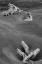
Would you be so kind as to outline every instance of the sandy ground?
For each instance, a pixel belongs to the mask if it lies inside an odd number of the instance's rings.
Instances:
[[[22,20],[22,17],[27,13],[23,12],[17,14],[6,17],[0,16],[0,64],[21,64],[19,63],[23,64],[20,60],[22,59],[17,53],[16,49],[18,48],[22,49],[21,44],[21,42],[23,39],[30,48],[30,50],[33,50],[37,48],[38,46],[41,50],[41,51],[37,56],[35,60],[37,60],[32,63],[34,64],[38,64],[38,63],[41,64],[42,63],[42,60],[41,63],[39,62],[41,61],[36,61],[42,59],[42,10],[37,10],[39,11],[30,11],[33,17],[33,21],[31,22],[29,22]],[[30,62],[29,64],[31,64]]]

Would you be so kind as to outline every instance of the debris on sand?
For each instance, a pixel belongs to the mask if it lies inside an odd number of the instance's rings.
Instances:
[[[29,48],[27,45],[23,40],[21,43],[25,51],[25,52],[22,52],[20,49],[17,48],[17,52],[20,56],[23,56],[23,60],[22,61],[23,63],[27,63],[27,60],[31,60],[30,58],[33,58],[34,59],[38,53],[40,52],[40,49],[38,48],[37,49],[31,52],[31,51],[29,51]],[[27,52],[25,53],[25,52]],[[27,50],[26,50],[27,49]],[[27,51],[28,51],[28,52]],[[26,54],[27,53],[27,54]]]
[[[9,12],[7,11],[5,11],[1,13],[1,15],[6,16],[10,15],[9,14]]]
[[[23,10],[19,10],[21,9],[19,8],[13,4],[10,4],[9,2],[8,9],[8,10],[1,13],[0,15],[5,16],[14,15],[14,13],[18,13],[23,11],[24,12]],[[25,11],[26,14],[23,16],[23,20],[26,21],[32,21],[33,19],[33,18],[30,12],[27,12]]]
[[[30,12],[27,12],[25,16],[23,17],[24,21],[33,21],[33,18]]]
[[[13,14],[18,11],[19,12],[24,11],[22,10],[21,10],[13,4],[11,4],[9,3],[8,7],[9,9],[8,10],[3,12],[3,13],[0,14],[4,16],[8,16],[12,14]]]
[[[16,6],[14,4],[10,4],[10,2],[8,6],[9,6],[9,9],[14,9],[11,11],[16,12],[18,12],[16,11],[20,12],[24,10],[21,10]]]

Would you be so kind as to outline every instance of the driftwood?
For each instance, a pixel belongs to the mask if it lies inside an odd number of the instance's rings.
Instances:
[[[23,41],[21,43],[26,53],[22,52],[21,50],[17,48],[17,53],[21,56],[23,56],[23,61],[21,62],[26,63],[27,60],[30,60],[31,56],[33,58],[37,57],[36,56],[40,51],[40,49],[38,48],[35,50],[31,52],[30,50],[29,52],[29,48],[27,44]]]

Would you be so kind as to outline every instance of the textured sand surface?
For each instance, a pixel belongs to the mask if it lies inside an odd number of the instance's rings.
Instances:
[[[42,59],[42,17],[41,19],[42,15],[42,10],[38,10],[40,11],[31,11],[31,13],[33,17],[33,21],[31,22],[29,22],[22,20],[22,17],[27,13],[24,12],[23,14],[23,12],[16,15],[17,14],[13,15],[10,15],[12,16],[6,17],[0,16],[0,56],[1,60],[0,58],[0,64],[19,64],[21,63],[22,64],[22,62],[20,62],[21,58],[17,53],[16,51],[17,47],[21,49],[22,49],[21,44],[21,42],[23,39],[30,48],[30,50],[36,49],[38,46],[41,50],[41,51],[37,56],[35,60],[39,60]],[[36,61],[32,63],[36,64],[40,63],[38,64],[41,64],[42,63],[42,60],[41,63],[39,62],[41,61]],[[15,60],[14,58],[14,54],[16,58]],[[3,57],[2,55],[3,53]],[[30,64],[30,62],[28,63]],[[12,56],[13,56],[13,57],[12,58]],[[17,62],[17,60],[18,60],[18,61]],[[5,62],[6,60],[6,63]],[[4,63],[2,63],[2,62],[3,62]]]

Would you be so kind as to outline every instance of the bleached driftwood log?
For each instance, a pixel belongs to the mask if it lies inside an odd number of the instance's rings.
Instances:
[[[31,57],[35,58],[36,55],[40,52],[40,48],[38,48],[35,50],[31,52],[30,50],[29,52],[29,47],[27,45],[23,40],[21,43],[21,44],[23,47],[26,53],[22,52],[21,50],[17,48],[17,53],[21,56],[23,56],[23,61],[21,62],[26,63],[28,59],[29,61]]]
[[[17,52],[21,57],[22,55],[24,59],[26,56],[26,54],[19,49],[17,47]]]
[[[27,54],[29,53],[29,48],[27,44],[23,41],[22,40],[21,45],[22,45],[24,49]]]
[[[23,59],[24,64],[25,63],[27,59],[28,61],[32,56],[35,57],[40,51],[40,49],[38,48],[32,52],[30,52],[30,54]]]

